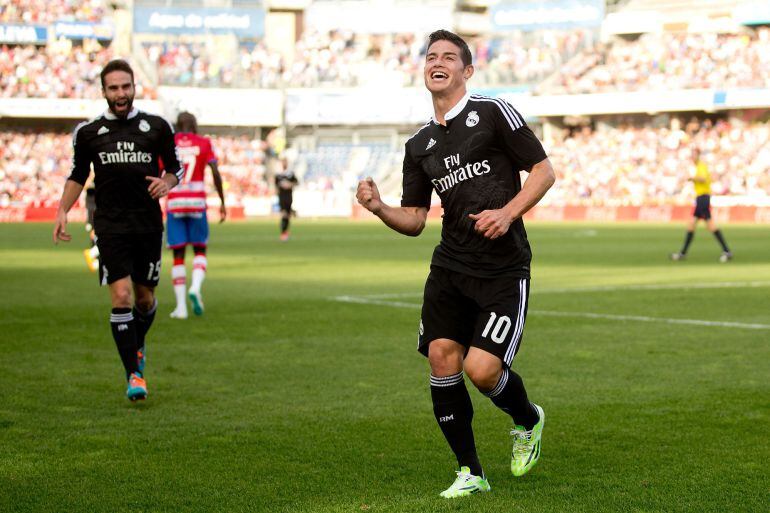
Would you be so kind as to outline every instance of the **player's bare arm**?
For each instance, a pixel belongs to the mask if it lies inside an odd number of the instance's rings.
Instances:
[[[77,200],[83,190],[84,186],[72,180],[67,180],[65,184],[64,190],[58,207],[55,225],[53,232],[53,241],[56,245],[60,241],[69,242],[72,236],[66,231],[67,219],[67,214]]]
[[[381,219],[388,227],[402,234],[410,236],[417,236],[423,231],[427,217],[428,209],[424,207],[391,207],[381,201],[380,193],[375,183],[371,177],[359,182],[356,197],[359,203],[365,208]]]
[[[225,199],[223,191],[223,183],[222,178],[217,166],[216,162],[210,162],[209,165],[211,169],[212,173],[213,181],[217,192],[220,199],[220,223],[222,223],[226,220],[227,214],[225,203]]]
[[[147,176],[146,179],[151,183],[148,187],[148,191],[153,199],[158,199],[167,195],[170,190],[178,184],[178,180],[175,174],[171,173],[166,173],[161,177]]]
[[[506,234],[511,224],[537,204],[555,182],[555,174],[550,162],[547,158],[532,167],[529,171],[529,176],[519,193],[507,204],[502,209],[485,210],[477,214],[470,214],[470,218],[476,221],[475,228],[477,232],[490,239],[495,239]]]

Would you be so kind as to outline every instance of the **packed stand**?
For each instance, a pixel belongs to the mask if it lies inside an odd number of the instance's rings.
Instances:
[[[44,25],[49,25],[59,20],[99,22],[107,15],[106,3],[102,0],[3,0],[0,4],[0,24],[13,23]]]
[[[472,80],[473,86],[490,85],[535,84],[547,78],[583,49],[595,47],[596,32],[588,30],[558,31],[545,30],[532,33],[513,32],[501,38],[479,38],[469,42],[474,54],[475,75]]]
[[[218,159],[218,167],[223,178],[224,189],[228,203],[238,203],[244,196],[264,196],[269,194],[269,185],[266,173],[266,158],[267,144],[264,140],[243,136],[211,136],[212,143]]]
[[[425,53],[425,36],[412,34],[367,35],[343,31],[324,33],[307,31],[296,45],[294,58],[288,61],[279,53],[270,50],[262,43],[239,47],[234,51],[222,51],[211,42],[205,43],[181,42],[152,43],[143,46],[147,57],[156,66],[159,82],[168,85],[272,88],[279,87],[315,87],[320,86],[353,87],[372,85],[395,87],[421,86]],[[473,55],[476,73],[473,83],[474,87],[493,85],[532,84],[551,74],[580,50],[594,44],[594,33],[586,30],[573,31],[544,31],[528,34],[517,32],[502,37],[484,37],[468,40]]]
[[[685,124],[673,123],[671,128],[628,125],[595,129],[587,127],[564,131],[545,141],[548,153],[559,178],[544,200],[544,204],[623,205],[690,204],[694,189],[687,179],[691,175],[693,146],[699,148],[712,173],[712,194],[767,200],[770,194],[770,123],[715,122],[692,120]],[[58,200],[71,167],[72,145],[71,134],[24,132],[0,132],[0,207],[29,205],[33,203],[52,206]],[[302,176],[303,188],[310,190],[347,190],[363,176],[373,175],[383,182],[392,178],[396,186],[400,181],[400,154],[383,145],[324,144],[314,150],[300,153],[295,165]],[[228,204],[238,204],[244,197],[269,195],[271,190],[266,164],[267,142],[246,136],[213,136],[212,140],[218,158]]]
[[[57,200],[63,189],[64,183],[71,167],[72,140],[70,135],[46,132],[40,133],[18,132],[0,132],[0,207],[27,205],[34,202],[45,205]]]
[[[693,196],[693,187],[687,180],[693,167],[692,148],[700,148],[712,174],[712,194],[767,198],[770,194],[770,148],[767,143],[770,139],[770,124],[760,123],[716,122],[692,120],[682,127],[675,122],[673,128],[653,128],[649,126],[624,126],[594,130],[588,127],[569,131],[546,142],[550,158],[559,178],[545,199],[546,203],[562,205],[571,204],[600,205],[688,204]]]
[[[0,45],[0,98],[58,98],[97,99],[102,97],[100,79],[100,72],[105,64],[116,57],[109,47],[105,48],[95,41],[84,41],[82,45],[73,45],[71,41],[62,39],[45,47]],[[142,85],[137,76],[136,98],[154,97],[153,89]]]
[[[59,200],[66,180],[70,173],[72,153],[72,138],[70,133],[0,131],[0,207],[24,206],[32,204],[52,206]],[[219,166],[228,203],[237,204],[244,196],[263,196],[269,193],[265,173],[265,157],[266,143],[260,139],[232,136],[214,136],[212,141],[219,160]]]
[[[542,93],[566,93],[573,94],[615,91],[664,90],[701,88],[767,87],[770,83],[770,28],[764,27],[745,34],[645,34],[635,41],[617,40],[607,47],[598,46],[584,52],[563,67],[558,78],[540,88]]]

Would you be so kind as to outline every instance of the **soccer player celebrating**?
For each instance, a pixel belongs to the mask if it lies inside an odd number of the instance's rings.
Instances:
[[[147,389],[144,377],[145,363],[145,337],[153,322],[157,306],[154,290],[159,281],[161,261],[163,220],[158,199],[164,196],[181,180],[183,173],[178,160],[171,125],[162,118],[132,108],[135,91],[133,70],[125,60],[112,60],[101,71],[102,91],[109,107],[102,115],[78,125],[73,134],[74,151],[72,172],[64,187],[53,232],[54,243],[71,241],[71,235],[67,233],[67,214],[80,195],[93,163],[96,207],[94,215],[94,225],[100,256],[100,282],[109,286],[112,306],[110,321],[113,336],[125,370],[128,383],[127,396],[132,401],[147,398]],[[161,175],[159,167],[159,156],[166,165],[166,173]]]
[[[435,116],[407,141],[403,169],[403,194],[400,208],[384,204],[371,177],[358,183],[357,198],[360,204],[379,217],[389,228],[406,235],[419,236],[425,225],[433,189],[439,195],[444,210],[441,241],[435,249],[425,287],[417,349],[428,358],[431,372],[430,387],[435,417],[460,466],[455,482],[439,495],[453,498],[491,490],[477,455],[472,427],[473,410],[463,374],[499,408],[513,418],[511,471],[516,477],[525,474],[539,459],[544,410],[530,402],[521,377],[510,368],[520,345],[527,311],[531,253],[521,216],[538,202],[555,181],[553,169],[541,145],[517,111],[505,101],[466,93],[466,82],[475,73],[467,44],[458,36],[443,29],[430,34],[424,70],[424,81],[432,97]],[[519,170],[530,172],[522,188]]]
[[[293,212],[292,208],[293,198],[293,189],[298,184],[298,180],[293,172],[288,167],[288,162],[285,157],[280,159],[281,171],[275,175],[275,181],[278,194],[279,206],[281,218],[280,225],[280,241],[287,241],[289,238],[289,230],[290,218]]]
[[[185,169],[185,177],[182,183],[169,193],[167,208],[167,246],[173,250],[174,264],[172,270],[173,285],[177,304],[170,316],[177,319],[186,319],[188,315],[185,291],[186,284],[185,249],[188,244],[192,246],[194,254],[193,263],[192,282],[188,292],[195,315],[202,315],[204,310],[201,289],[206,274],[207,264],[206,254],[209,231],[206,209],[205,168],[207,164],[211,167],[214,184],[220,199],[220,223],[225,221],[227,214],[221,176],[217,166],[217,159],[209,138],[198,135],[197,120],[192,113],[182,112],[178,115],[175,139],[181,161]]]
[[[708,230],[714,235],[723,250],[720,256],[720,262],[724,263],[732,260],[732,254],[721,232],[713,220],[710,207],[711,177],[707,164],[702,160],[699,149],[695,148],[692,153],[695,170],[695,175],[687,180],[693,182],[696,196],[696,200],[692,218],[687,223],[685,240],[681,251],[670,255],[672,260],[677,261],[685,259],[689,247],[694,237],[695,228],[698,220],[706,221]]]

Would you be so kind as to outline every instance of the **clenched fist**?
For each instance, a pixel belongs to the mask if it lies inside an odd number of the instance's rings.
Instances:
[[[376,215],[382,208],[383,204],[381,200],[379,190],[371,177],[368,177],[364,180],[359,181],[357,189],[356,197],[360,205]]]

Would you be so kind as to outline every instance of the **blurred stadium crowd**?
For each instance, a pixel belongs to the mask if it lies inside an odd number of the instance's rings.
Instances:
[[[693,146],[705,149],[704,158],[712,170],[714,194],[769,196],[770,192],[770,126],[765,123],[742,123],[699,121],[694,119],[682,126],[674,128],[626,125],[596,129],[588,127],[565,130],[545,142],[554,167],[559,170],[559,180],[546,199],[551,204],[623,205],[687,203],[693,194],[686,184],[692,162],[691,153]],[[7,132],[0,132],[0,159],[4,164],[0,176],[0,206],[23,203],[32,197],[45,205],[57,201],[71,166],[71,138],[69,134],[46,132]],[[248,137],[214,135],[213,139],[228,201],[237,204],[243,197],[269,195],[270,185],[266,170],[267,141]],[[345,176],[342,170],[347,169],[358,146],[337,144],[322,146],[304,156],[305,170],[305,187],[312,190],[327,190],[335,187],[352,188],[361,177],[381,174],[375,167],[382,157],[388,157],[392,168],[398,168],[401,154],[377,147],[365,147],[371,154],[368,161],[355,173]]]
[[[0,23],[48,24],[61,20],[94,21],[101,21],[107,13],[106,4],[103,0],[4,0],[0,5]]]
[[[469,37],[477,73],[470,84],[474,88],[524,88],[535,95],[729,88],[770,88],[770,28],[761,26],[734,33],[650,33],[631,38],[599,38],[596,29],[514,31]],[[714,175],[714,190],[716,194],[770,195],[770,129],[766,122],[695,113],[657,123],[652,116],[579,123],[549,131],[544,140],[561,179],[547,197],[550,203],[617,204],[667,204],[688,202],[692,191],[686,186],[692,146],[701,147]],[[418,33],[368,34],[344,30],[322,31],[307,29],[299,34],[291,52],[270,47],[267,40],[233,41],[228,52],[213,38],[165,37],[134,43],[132,60],[146,64],[137,68],[137,98],[157,99],[157,88],[166,85],[196,87],[243,87],[265,89],[384,86],[398,88],[421,87],[425,36]],[[104,39],[50,38],[42,44],[4,43],[0,47],[0,98],[101,98],[99,74],[104,64],[117,56],[112,43]],[[53,131],[42,122],[37,128],[0,130],[0,207],[34,202],[46,204],[57,200],[70,169],[71,134]],[[352,189],[360,177],[399,174],[403,135],[399,141],[365,145],[349,143],[321,144],[298,154],[294,160],[307,190]],[[214,138],[228,201],[238,203],[245,197],[270,195],[269,145],[261,136],[223,135],[220,130]],[[0,24],[49,24],[61,20],[102,22],[111,12],[102,0],[6,0],[0,4]]]
[[[350,31],[334,31],[323,33],[306,31],[297,43],[295,53],[290,60],[260,44],[239,47],[232,55],[222,56],[202,43],[183,43],[177,42],[155,43],[144,46],[147,57],[156,66],[160,83],[169,85],[216,86],[220,87],[239,86],[268,88],[283,87],[317,87],[321,86],[354,87],[384,83],[397,87],[421,85],[425,35],[410,33],[375,35],[354,33]],[[535,83],[551,74],[580,50],[593,46],[594,34],[586,29],[566,32],[540,31],[532,34],[516,33],[509,37],[478,37],[470,40],[476,69],[474,83],[478,85],[523,84]]]
[[[692,148],[696,147],[704,150],[703,157],[712,172],[712,191],[718,195],[770,196],[770,126],[765,123],[746,123],[699,121],[694,119],[682,126],[677,120],[672,128],[654,128],[649,125],[606,127],[597,131],[587,127],[570,131],[549,141],[548,152],[555,169],[559,169],[559,179],[545,200],[553,204],[627,205],[688,203],[692,197],[692,189],[685,184],[692,168]]]
[[[762,87],[770,82],[770,28],[761,28],[749,34],[647,34],[632,42],[619,39],[610,44],[595,42],[592,32],[585,30],[558,32],[514,33],[504,38],[491,36],[471,38],[476,74],[473,81],[474,87],[509,85],[537,85],[536,91],[542,94],[731,87]],[[371,83],[407,87],[421,85],[424,56],[424,37],[411,34],[367,35],[338,31],[322,34],[310,31],[296,44],[296,54],[290,63],[281,53],[271,51],[262,43],[237,48],[236,52],[224,55],[203,43],[164,42],[144,44],[143,51],[155,68],[159,84],[204,87],[245,87],[268,88],[333,86],[338,87],[360,87]],[[67,39],[47,46],[2,46],[0,53],[0,97],[100,97],[98,74],[102,66],[114,56],[110,48],[88,40],[76,45]]]
[[[58,201],[71,168],[72,150],[72,139],[69,133],[18,131],[0,131],[0,162],[4,163],[0,171],[0,207],[23,204],[33,200],[42,205],[50,205]],[[219,169],[224,179],[227,198],[230,203],[238,204],[241,197],[268,195],[268,185],[265,174],[265,158],[267,145],[265,141],[244,136],[215,136],[212,140],[218,159]]]

